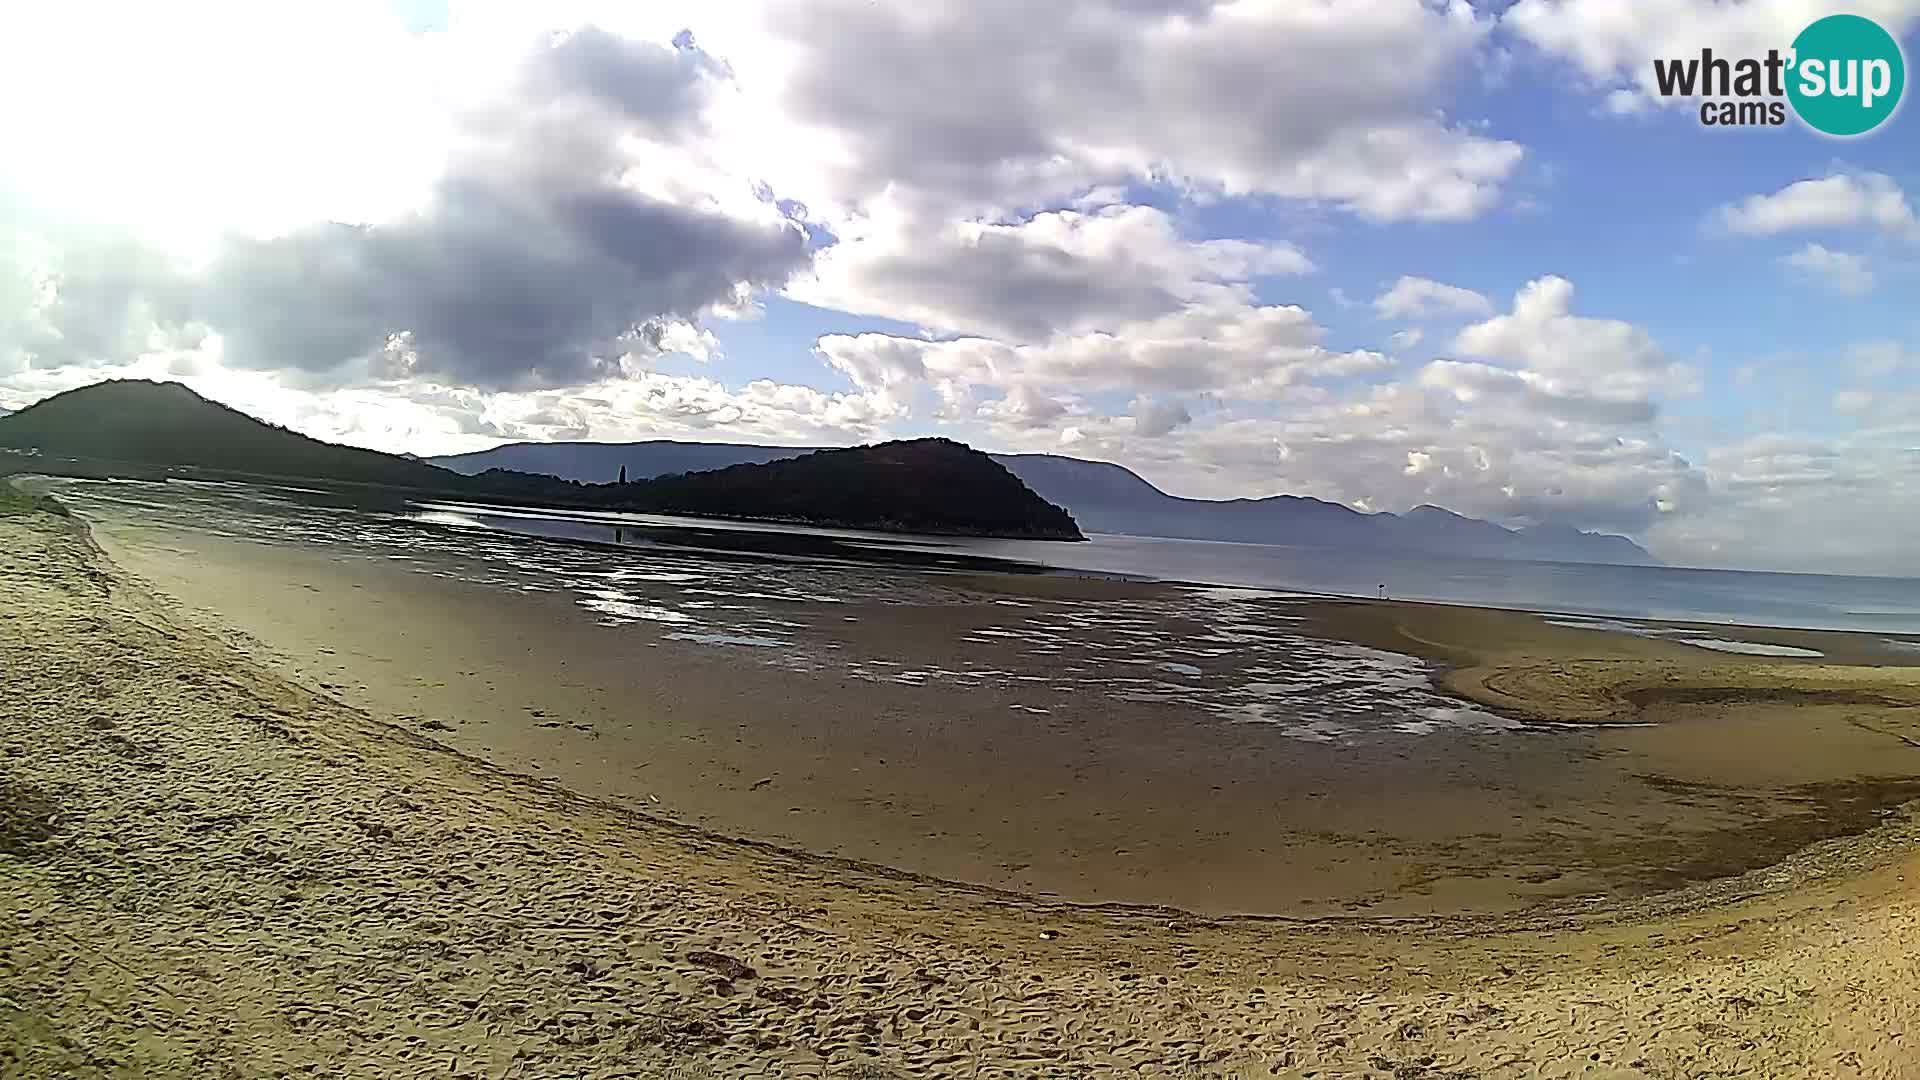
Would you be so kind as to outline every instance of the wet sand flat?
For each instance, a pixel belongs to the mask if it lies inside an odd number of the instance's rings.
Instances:
[[[0,1074],[28,1076],[1046,1076],[1909,1076],[1920,977],[1919,823],[1903,810],[1855,839],[1821,842],[1765,871],[1592,911],[1503,920],[1215,920],[1162,910],[1076,908],[723,839],[464,754],[306,687],[206,631],[95,549],[72,523],[43,514],[0,520],[0,872]]]
[[[947,575],[934,584],[890,586],[884,598],[809,605],[755,600],[690,641],[687,624],[621,614],[654,602],[631,590],[610,601],[579,593],[508,590],[408,560],[145,526],[108,516],[97,527],[116,560],[205,626],[230,628],[301,684],[467,754],[707,830],[978,885],[1079,902],[1163,905],[1206,914],[1353,915],[1497,914],[1642,896],[1767,866],[1818,840],[1863,831],[1920,791],[1912,667],[1856,668],[1735,656],[1644,638],[1552,625],[1532,615],[1421,605],[1314,603],[1105,582]],[[1661,698],[1661,686],[1809,679],[1826,670],[1882,672],[1895,699]],[[1829,658],[1903,665],[1916,658],[1841,635],[1816,635]],[[1452,689],[1500,707],[1490,714],[1440,693],[1410,653],[1453,662]],[[1269,669],[1255,681],[1230,668],[1251,656]],[[1424,712],[1382,713],[1400,699],[1431,700]],[[1287,712],[1304,701],[1320,719],[1300,725]],[[1281,686],[1290,696],[1263,700],[1246,686]],[[808,642],[810,656],[768,644]],[[1340,677],[1311,682],[1334,659]]]

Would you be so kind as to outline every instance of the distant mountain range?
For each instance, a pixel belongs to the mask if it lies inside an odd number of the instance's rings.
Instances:
[[[804,454],[785,453],[768,463],[632,478],[634,482],[584,482],[540,472],[494,468],[454,471],[414,458],[331,444],[268,424],[200,396],[181,384],[111,380],[59,394],[0,419],[0,450],[32,452],[32,457],[0,460],[0,472],[23,469],[84,475],[205,476],[239,479],[279,478],[381,487],[471,499],[763,520],[893,531],[1052,540],[1084,540],[1069,513],[1044,500],[990,456],[948,439],[928,438]]]
[[[82,459],[114,469],[127,465],[323,480],[492,499],[742,518],[776,519],[865,528],[1057,539],[1080,538],[1079,530],[1146,536],[1518,559],[1637,564],[1657,561],[1625,537],[1558,527],[1512,529],[1426,505],[1402,514],[1366,514],[1340,504],[1294,496],[1218,501],[1173,497],[1120,465],[1053,455],[986,455],[945,439],[921,439],[850,450],[658,441],[635,443],[519,443],[471,454],[423,459],[336,445],[266,424],[174,384],[115,380],[56,395],[0,419],[0,449],[40,450],[34,469],[54,469],[52,458]]]
[[[785,447],[744,444],[683,442],[655,440],[630,443],[561,442],[513,443],[478,452],[421,459],[444,468],[473,475],[492,468],[546,474],[585,483],[609,483],[619,481],[623,468],[629,481],[676,473],[706,471],[744,464],[761,464],[800,456],[830,447]]]
[[[1510,528],[1425,505],[1402,514],[1363,513],[1341,504],[1295,496],[1219,501],[1173,497],[1121,465],[1054,455],[996,455],[992,456],[1042,498],[1065,508],[1082,529],[1092,532],[1187,539],[1403,551],[1434,555],[1621,564],[1658,564],[1649,553],[1626,537],[1559,527]],[[426,460],[465,474],[500,468],[596,483],[616,481],[624,468],[629,479],[741,464],[763,464],[813,452],[813,448],[657,440],[632,443],[553,442],[507,444],[490,450]]]

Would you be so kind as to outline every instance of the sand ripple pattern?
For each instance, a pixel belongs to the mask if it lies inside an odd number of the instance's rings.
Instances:
[[[1920,939],[1913,857],[1856,883],[1655,922],[1475,937],[1447,924],[1206,921],[1167,912],[1073,910],[712,837],[500,772],[278,680],[226,643],[182,628],[106,565],[68,523],[42,515],[0,523],[0,1076],[35,1077],[767,1077],[1475,1077],[1912,1076]]]

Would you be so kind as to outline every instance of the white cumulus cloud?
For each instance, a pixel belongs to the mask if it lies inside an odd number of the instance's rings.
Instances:
[[[1417,276],[1403,276],[1373,301],[1373,309],[1384,318],[1419,319],[1453,315],[1481,315],[1493,311],[1489,299],[1479,292]]]
[[[1691,392],[1698,374],[1669,356],[1642,327],[1624,320],[1581,316],[1571,312],[1574,284],[1565,278],[1549,275],[1528,283],[1516,295],[1512,311],[1464,328],[1455,339],[1454,348],[1464,354],[1488,358],[1521,367],[1541,386],[1617,402],[1642,401],[1655,392]]]
[[[1798,33],[1813,21],[1833,13],[1850,12],[1873,18],[1899,39],[1920,15],[1920,6],[1907,0],[1582,0],[1519,0],[1501,16],[1501,26],[1556,59],[1571,63],[1607,100],[1610,111],[1622,115],[1683,101],[1659,96],[1653,60],[1698,58],[1705,47],[1727,57],[1764,57],[1769,49],[1787,50]]]
[[[1876,279],[1869,259],[1862,255],[1835,251],[1817,243],[1808,243],[1803,247],[1781,258],[1782,265],[1795,275],[1821,288],[1843,295],[1862,295],[1874,289]]]
[[[1719,208],[1714,219],[1730,232],[1747,235],[1770,235],[1804,230],[1864,228],[1920,240],[1920,220],[1902,188],[1890,176],[1869,172],[1837,172],[1825,177],[1797,181],[1771,193],[1752,195]]]

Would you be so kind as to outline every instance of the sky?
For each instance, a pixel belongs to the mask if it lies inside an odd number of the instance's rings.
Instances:
[[[939,433],[994,452],[1051,452],[1123,463],[1171,493],[1208,499],[1303,494],[1384,512],[1430,503],[1512,525],[1554,523],[1630,535],[1675,564],[1920,576],[1920,161],[1920,119],[1909,105],[1868,135],[1836,140],[1802,125],[1705,128],[1697,104],[1655,93],[1654,58],[1764,55],[1825,14],[1864,13],[1916,51],[1920,0],[1516,0],[1060,0],[875,0],[487,3],[440,0],[111,4],[74,0],[0,12],[0,408],[109,377],[173,378],[254,415],[330,440],[424,456],[523,440],[664,438],[836,446]]]

